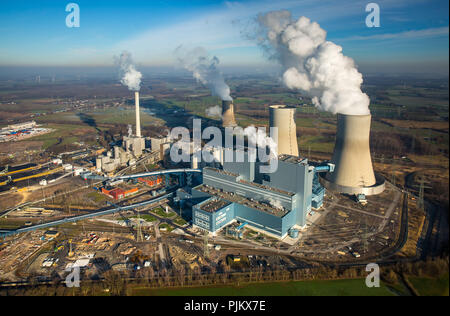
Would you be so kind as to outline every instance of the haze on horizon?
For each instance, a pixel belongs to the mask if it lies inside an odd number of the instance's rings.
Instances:
[[[125,49],[132,54],[138,66],[165,69],[177,68],[174,51],[180,45],[204,47],[211,54],[219,57],[224,73],[237,69],[241,72],[275,72],[277,68],[247,35],[253,33],[257,15],[268,11],[286,9],[292,12],[294,17],[305,16],[318,23],[328,34],[328,39],[343,47],[345,55],[351,57],[362,73],[432,73],[448,75],[449,37],[448,0],[383,0],[377,1],[381,10],[381,28],[368,28],[365,24],[366,15],[365,8],[370,1],[294,0],[268,1],[215,1],[207,0],[185,1],[178,0],[168,1],[100,1],[77,0],[81,10],[81,28],[66,28],[65,21],[67,14],[65,7],[69,2],[45,0],[37,3],[24,0],[8,1],[0,3],[0,29],[2,33],[2,44],[0,48],[0,67],[10,66],[29,67],[113,67],[113,57]]]

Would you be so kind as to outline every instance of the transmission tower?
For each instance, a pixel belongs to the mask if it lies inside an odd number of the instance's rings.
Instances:
[[[141,223],[140,212],[137,208],[136,212],[137,210],[137,233],[136,238],[137,242],[143,242],[142,226]]]
[[[367,253],[368,251],[368,244],[369,228],[367,222],[367,217],[365,217],[364,226],[364,233],[363,237],[364,249],[364,253]]]
[[[419,187],[419,197],[417,202],[417,206],[420,210],[424,210],[425,206],[424,203],[424,189],[426,188],[430,189],[431,187],[424,185],[427,183],[423,175],[420,175],[419,182],[420,186]]]
[[[395,187],[396,183],[395,169],[396,170],[395,160],[392,167],[391,181],[392,185],[394,185]]]

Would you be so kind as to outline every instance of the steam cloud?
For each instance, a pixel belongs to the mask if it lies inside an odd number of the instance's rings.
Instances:
[[[176,49],[175,53],[179,61],[184,68],[192,72],[195,79],[205,85],[210,89],[213,96],[217,96],[226,101],[232,101],[230,94],[230,88],[225,82],[223,76],[218,68],[219,60],[217,57],[210,58],[207,52],[204,48],[200,47],[195,48],[189,51],[184,51],[181,46]]]
[[[273,198],[269,197],[268,202],[270,205],[277,209],[283,210],[285,208],[282,205],[282,203],[280,201]]]
[[[217,105],[217,106],[210,107],[205,110],[207,116],[211,117],[215,117],[222,118],[222,109],[221,107]]]
[[[115,57],[115,63],[119,66],[121,81],[122,84],[128,87],[129,90],[134,91],[139,91],[140,89],[142,74],[138,71],[137,71],[133,61],[129,52],[124,51],[119,57]]]
[[[302,16],[297,21],[293,20],[290,11],[274,11],[257,17],[262,35],[258,40],[260,45],[269,54],[270,58],[279,62],[283,69],[282,82],[290,89],[298,89],[312,98],[312,102],[318,109],[330,112],[351,115],[365,115],[370,114],[369,106],[370,102],[369,97],[361,91],[361,85],[363,81],[362,75],[358,72],[352,59],[343,55],[342,47],[326,40],[327,33],[316,22],[312,22],[307,18]]]
[[[278,146],[276,142],[269,136],[267,136],[266,132],[262,129],[258,129],[254,126],[250,126],[244,129],[244,135],[247,135],[249,144],[251,144],[254,146],[258,146],[261,148],[265,147],[269,148],[270,154],[271,157],[274,158],[278,157],[277,150],[278,150]]]

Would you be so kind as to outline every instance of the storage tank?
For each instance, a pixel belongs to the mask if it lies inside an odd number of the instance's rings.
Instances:
[[[274,141],[278,144],[278,155],[282,155],[282,154],[295,156],[299,156],[299,151],[298,146],[296,129],[295,116],[296,108],[283,105],[274,105],[269,107],[270,117],[270,128],[274,127],[278,128],[278,139]]]
[[[327,174],[323,182],[324,186],[333,191],[349,194],[363,194],[370,195],[382,193],[384,189],[384,179],[380,176],[375,174],[373,169],[370,151],[369,139],[370,135],[371,119],[371,115],[350,115],[338,114],[337,119],[337,130],[335,146],[333,156],[331,161],[335,166],[334,172]]]

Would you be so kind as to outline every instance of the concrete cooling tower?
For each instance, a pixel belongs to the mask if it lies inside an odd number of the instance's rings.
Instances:
[[[340,193],[373,195],[378,194],[384,191],[385,183],[382,177],[374,173],[371,157],[369,143],[371,120],[371,115],[348,115],[338,114],[337,131],[335,147],[331,163],[335,164],[334,172],[328,174],[320,180],[326,188]]]
[[[295,156],[299,156],[299,152],[297,140],[297,136],[295,118],[296,107],[289,107],[285,105],[274,105],[269,107],[270,117],[270,127],[274,127],[278,128],[278,140],[275,140],[278,145],[278,155],[282,155],[282,154]]]
[[[230,101],[222,101],[222,126],[225,127],[236,127],[237,125],[235,118],[234,111],[234,104]]]

